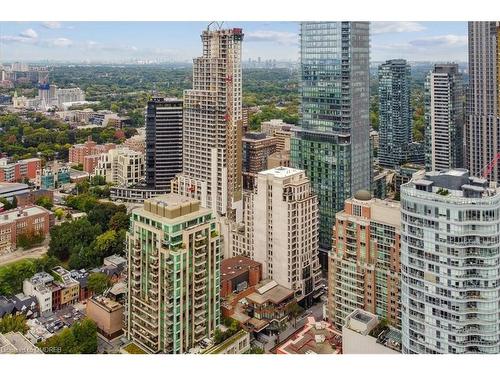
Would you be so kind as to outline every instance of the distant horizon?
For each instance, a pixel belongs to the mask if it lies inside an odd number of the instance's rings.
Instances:
[[[69,65],[86,65],[90,66],[95,65],[136,65],[140,66],[161,65],[171,65],[175,64],[192,65],[192,61],[187,61],[187,60],[155,62],[142,63],[139,61],[90,61],[66,60],[68,61],[60,60],[12,60],[0,61],[0,65],[7,65],[17,63],[22,63],[36,65],[51,64],[58,65],[62,64]],[[458,60],[410,60],[404,59],[410,64],[422,64],[427,63],[431,64],[440,63],[445,63],[468,64],[467,60],[462,61]],[[270,61],[274,61],[278,63],[283,63],[298,64],[300,60],[288,60],[266,59],[261,61],[264,63]],[[384,63],[388,60],[370,60],[370,64]],[[244,65],[249,63],[249,60],[243,60],[242,63]],[[256,62],[256,60],[252,60],[251,62]]]
[[[200,34],[207,26],[208,22],[178,21],[158,22],[127,22],[123,21],[103,22],[0,22],[0,48],[4,61],[38,62],[42,61],[59,62],[123,63],[133,61],[188,62],[201,54]],[[409,61],[449,61],[462,62],[467,61],[467,22],[416,22],[402,21],[386,22],[371,22],[371,61],[384,61],[395,58],[403,58]],[[299,60],[299,22],[286,21],[270,22],[236,22],[230,21],[223,24],[224,28],[242,27],[245,35],[243,46],[243,61],[248,61],[248,58],[294,62]]]

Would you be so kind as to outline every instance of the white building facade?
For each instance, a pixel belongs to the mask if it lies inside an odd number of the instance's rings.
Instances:
[[[317,197],[313,194],[310,183],[303,170],[283,167],[279,167],[261,172],[257,176],[257,189],[253,196],[253,260],[262,263],[263,278],[271,278],[279,284],[295,291],[295,298],[308,306],[319,296],[320,266],[318,256],[319,247],[318,236],[318,204]]]
[[[401,187],[401,276],[402,342],[403,353],[500,353],[500,315],[499,311],[500,281],[500,189],[489,187],[485,179],[470,178],[467,170],[457,169],[444,172],[429,172],[422,178],[416,178]]]

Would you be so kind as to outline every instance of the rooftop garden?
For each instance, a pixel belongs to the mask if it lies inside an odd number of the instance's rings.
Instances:
[[[131,343],[122,348],[122,349],[129,354],[147,354],[145,351],[135,344],[133,343]]]

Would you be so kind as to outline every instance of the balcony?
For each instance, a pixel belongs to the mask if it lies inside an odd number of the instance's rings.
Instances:
[[[204,307],[206,303],[204,299],[204,298],[200,300],[195,300],[194,304],[194,308],[197,310],[202,308]]]

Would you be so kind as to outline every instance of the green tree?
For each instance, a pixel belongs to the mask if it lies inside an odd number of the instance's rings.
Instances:
[[[64,210],[62,208],[58,208],[54,211],[55,217],[56,215],[57,220],[61,220],[64,216]]]
[[[23,233],[22,233],[17,236],[17,246],[23,248],[24,250],[29,249],[43,242],[45,238],[45,237],[42,232],[31,231],[27,231]]]
[[[17,199],[14,197],[12,201],[10,201],[3,197],[0,197],[0,204],[1,202],[4,206],[4,210],[10,210],[17,207]]]
[[[66,328],[60,333],[51,337],[36,345],[40,348],[47,354],[93,354],[97,352],[97,326],[91,319],[86,318],[79,322],[75,323],[72,327]]]
[[[45,208],[48,210],[51,210],[53,206],[53,204],[50,198],[44,196],[39,198],[35,201],[35,204]]]
[[[109,228],[114,230],[117,231],[121,229],[125,229],[126,231],[129,227],[130,223],[130,215],[125,212],[121,211],[114,213],[109,222]]]
[[[101,234],[101,229],[99,225],[93,225],[85,218],[80,219],[69,222],[65,222],[60,225],[52,227],[50,231],[51,239],[49,243],[48,255],[54,256],[61,261],[65,261],[69,259],[70,255],[81,249],[81,247],[90,245],[99,234]]]
[[[302,313],[303,309],[299,306],[297,302],[291,302],[286,308],[286,312],[290,318],[294,320],[294,328],[296,325],[297,321],[297,317]]]
[[[101,295],[105,290],[111,286],[111,282],[109,278],[106,274],[102,273],[93,273],[89,276],[88,283],[88,287],[94,294]]]
[[[88,211],[88,220],[93,224],[99,224],[103,228],[107,228],[109,224],[112,217],[118,212],[122,212],[126,213],[126,207],[123,205],[116,205],[112,203],[97,203],[92,209]]]
[[[33,260],[27,259],[19,261],[0,267],[0,295],[6,295],[8,296],[13,295],[22,291],[22,286],[24,279],[32,277],[36,272],[36,266]]]
[[[0,333],[4,334],[10,332],[20,332],[24,334],[28,331],[29,328],[26,323],[26,315],[5,315],[0,321]]]
[[[108,256],[115,254],[121,254],[124,249],[123,238],[114,230],[109,230],[96,237],[90,247],[92,255],[100,259],[102,259]]]
[[[91,178],[90,184],[93,186],[99,186],[104,185],[106,184],[106,180],[104,176],[98,175],[96,175],[92,177]]]
[[[265,354],[265,353],[264,349],[254,346],[253,346],[246,352],[242,354]]]

